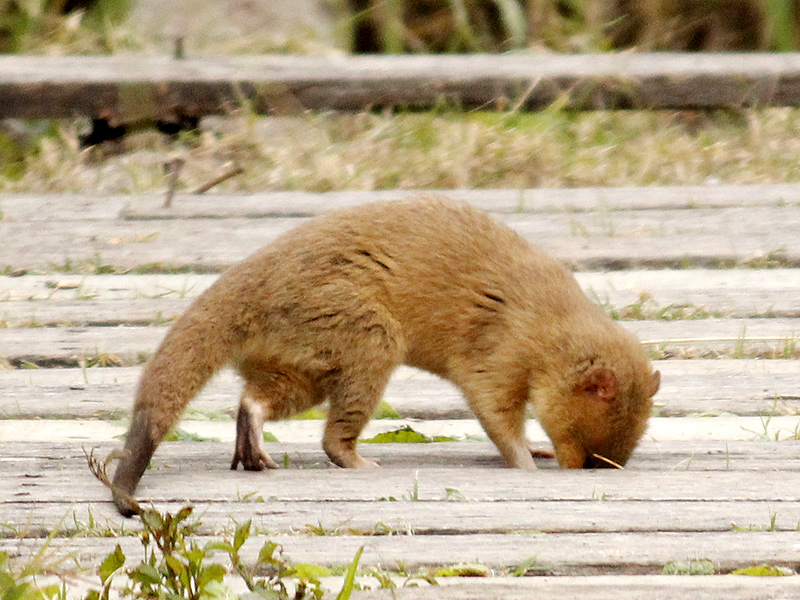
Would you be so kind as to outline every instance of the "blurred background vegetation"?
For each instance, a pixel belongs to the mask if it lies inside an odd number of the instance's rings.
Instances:
[[[788,51],[800,49],[800,0],[320,0],[329,5],[336,4],[337,15],[345,15],[347,49],[357,53],[490,52],[531,49],[565,52],[579,52],[633,49],[644,51]],[[136,41],[126,39],[124,32],[115,29],[124,19],[135,0],[0,0],[0,52],[46,52],[48,48],[67,48],[67,53],[102,53],[136,48]]]
[[[180,189],[193,189],[235,164],[246,171],[217,188],[230,193],[270,190],[327,190],[409,188],[504,188],[781,182],[800,182],[800,109],[791,107],[709,111],[568,111],[558,103],[537,113],[435,110],[422,114],[306,114],[283,117],[253,115],[243,106],[224,117],[203,119],[198,130],[174,139],[148,129],[98,147],[82,149],[80,141],[91,125],[85,120],[0,120],[0,192],[44,192],[143,193],[164,188],[164,161],[173,156],[185,159]],[[189,57],[276,52],[313,54],[348,51],[363,53],[532,51],[537,52],[640,51],[800,51],[800,0],[0,0],[0,52],[59,55],[131,52],[170,54],[177,37],[185,40]]]
[[[503,51],[527,48],[546,49],[559,52],[579,52],[633,49],[644,51],[744,51],[767,50],[788,51],[798,49],[799,0],[349,0],[355,19],[353,31],[354,49],[361,52],[460,52]]]

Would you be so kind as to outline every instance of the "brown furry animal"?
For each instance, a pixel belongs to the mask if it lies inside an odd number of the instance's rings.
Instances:
[[[383,202],[332,212],[296,228],[222,275],[174,324],[142,374],[124,453],[113,479],[115,501],[121,513],[132,514],[132,495],[155,449],[208,379],[225,364],[234,364],[246,382],[238,414],[236,448],[231,467],[259,470],[278,467],[262,449],[262,421],[286,418],[328,400],[329,408],[323,446],[331,461],[342,467],[373,467],[356,452],[356,441],[380,400],[392,370],[401,363],[424,369],[456,383],[509,467],[535,469],[531,447],[524,434],[526,405],[531,402],[553,444],[560,467],[604,466],[596,456],[624,465],[643,433],[660,380],[639,343],[586,297],[569,271],[560,262],[534,249],[517,233],[470,206],[440,198],[425,197],[401,201]]]

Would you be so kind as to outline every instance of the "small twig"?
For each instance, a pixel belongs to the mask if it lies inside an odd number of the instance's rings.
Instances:
[[[217,185],[237,175],[244,173],[244,169],[237,165],[215,178],[193,190],[192,194],[202,194],[208,191]]]
[[[179,36],[175,38],[175,43],[173,51],[173,58],[176,60],[181,60],[185,58],[184,36]]]
[[[508,112],[511,114],[515,114],[520,111],[535,89],[541,81],[542,77],[540,76],[535,79],[531,81],[528,87],[522,95],[521,95]]]
[[[179,179],[180,172],[185,162],[183,158],[176,158],[165,163],[164,167],[168,178],[166,196],[163,204],[163,208],[170,208],[172,205],[172,201],[176,191]]]
[[[593,453],[592,456],[594,458],[604,462],[617,469],[623,470],[625,468],[619,464],[614,461],[603,456],[595,453]]]

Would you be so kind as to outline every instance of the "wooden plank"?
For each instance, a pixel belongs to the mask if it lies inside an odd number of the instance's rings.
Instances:
[[[736,54],[607,53],[583,55],[546,55],[536,54],[405,56],[237,56],[175,60],[163,56],[5,56],[0,63],[0,115],[4,118],[68,118],[82,116],[109,118],[117,122],[223,114],[243,104],[257,113],[290,113],[305,110],[335,110],[358,111],[391,107],[428,108],[445,100],[463,108],[534,110],[544,108],[560,98],[567,98],[567,107],[582,109],[638,108],[697,108],[759,106],[796,106],[800,101],[800,55],[793,53],[771,54]]]
[[[748,441],[734,440],[686,439],[656,441],[646,434],[625,470],[645,471],[796,471],[800,457],[797,440],[777,442],[753,436]],[[503,463],[494,447],[489,441],[470,441],[461,443],[411,444],[384,444],[362,445],[359,449],[388,468],[416,467],[429,468],[450,467],[460,469],[467,467],[503,468]],[[121,443],[119,439],[90,444],[54,437],[44,442],[31,439],[26,442],[0,441],[2,463],[9,476],[13,474],[32,476],[52,470],[75,472],[86,476],[87,463],[85,453],[95,447],[97,456],[104,457]],[[164,442],[158,449],[157,459],[165,464],[184,464],[185,471],[201,464],[210,470],[225,470],[233,448],[229,442]],[[282,461],[285,454],[289,459],[288,469],[326,469],[330,467],[318,440],[305,443],[267,443],[266,449]],[[539,459],[538,464],[543,471],[556,469],[555,460]],[[270,474],[255,474],[256,481]],[[686,420],[670,419],[674,422]],[[45,501],[58,501],[54,498]]]
[[[716,455],[716,469],[709,470],[709,464],[695,472],[689,462],[683,468],[658,470],[633,460],[625,470],[558,470],[553,461],[541,461],[543,468],[533,473],[505,468],[487,446],[481,460],[488,466],[431,467],[386,466],[378,472],[331,468],[318,449],[290,458],[290,468],[257,473],[229,470],[230,446],[225,451],[211,455],[203,447],[201,455],[210,458],[206,464],[196,462],[185,449],[170,450],[173,443],[160,446],[137,492],[140,498],[154,502],[233,502],[262,498],[266,501],[319,502],[361,502],[420,499],[421,503],[448,500],[448,489],[458,490],[464,501],[630,501],[655,502],[684,501],[705,502],[756,501],[766,503],[800,502],[800,476],[794,463],[785,463],[787,469],[773,470],[771,461],[762,461],[759,469],[727,470],[735,461],[726,455],[723,443]],[[20,465],[0,481],[0,502],[109,502],[107,490],[91,476],[87,468],[61,469],[58,455]],[[396,448],[370,448],[362,452],[369,457],[389,456],[399,463],[399,456],[412,460],[421,454],[433,463],[438,460],[435,453],[447,454],[445,447],[405,450],[405,456]],[[797,447],[796,442],[780,442]],[[207,444],[183,443],[199,447]]]
[[[576,273],[576,278],[587,294],[608,310],[624,317],[636,315],[640,318],[694,318],[712,315],[719,317],[800,317],[800,306],[796,300],[800,291],[800,269],[693,269],[689,270],[649,270]],[[189,304],[216,280],[217,275],[196,273],[145,275],[53,275],[0,276],[0,320],[6,327],[62,325],[98,326],[163,324],[181,314]]]
[[[13,363],[26,362],[44,365],[71,366],[105,357],[124,364],[137,364],[156,349],[167,329],[163,327],[118,326],[114,327],[68,327],[0,328],[0,357]],[[800,325],[796,319],[715,319],[668,321],[620,321],[621,325],[635,334],[647,345],[653,349],[680,356],[692,356],[704,353],[731,353],[735,352],[780,353],[790,348],[800,333]]]
[[[162,197],[143,196],[127,204],[121,214],[125,219],[144,220],[190,218],[229,218],[236,217],[259,218],[281,216],[313,216],[338,208],[361,205],[368,202],[394,200],[416,193],[442,194],[455,200],[465,202],[488,212],[505,214],[562,212],[579,213],[596,211],[665,210],[754,206],[781,206],[800,203],[800,185],[790,184],[717,185],[592,188],[537,188],[520,190],[482,189],[421,190],[417,191],[379,190],[365,191],[353,190],[318,193],[298,192],[267,192],[233,196],[221,194],[191,195],[176,194],[172,207],[164,210]],[[25,211],[33,219],[44,220],[42,215]],[[5,205],[4,197],[0,195],[0,204]],[[15,212],[12,203],[11,214]]]
[[[410,572],[467,562],[483,564],[496,571],[514,569],[533,557],[537,573],[544,574],[569,575],[608,574],[659,574],[667,563],[701,557],[712,561],[718,571],[725,573],[743,567],[766,563],[792,568],[800,559],[800,551],[796,532],[713,532],[659,533],[536,534],[496,535],[487,534],[434,536],[269,536],[272,540],[280,543],[286,555],[296,562],[329,565],[346,565],[351,563],[358,549],[364,547],[360,566],[376,565],[389,570],[397,570],[399,562]],[[142,559],[141,541],[132,537],[116,538],[99,537],[56,540],[49,545],[50,556],[69,555],[81,564],[97,564],[119,545],[130,561]],[[0,551],[9,552],[13,560],[30,555],[40,547],[41,539],[0,540]],[[259,540],[242,546],[241,555],[245,563],[253,563],[262,544]],[[197,536],[196,541],[201,547],[211,539]]]
[[[662,375],[662,384],[656,399],[658,415],[671,417],[703,414],[755,416],[764,415],[791,415],[800,413],[800,361],[782,360],[720,359],[712,361],[658,361],[657,366]],[[4,400],[0,408],[2,418],[52,419],[127,418],[141,367],[109,367],[82,369],[26,369],[0,370],[0,395]],[[409,419],[456,419],[473,418],[459,391],[436,376],[402,366],[393,376],[384,395],[384,400],[402,416]],[[208,385],[191,404],[187,418],[217,418],[232,417],[242,384],[233,371],[224,370]]]
[[[781,416],[768,415],[759,417],[721,416],[699,416],[688,419],[653,417],[649,420],[647,436],[656,443],[697,439],[725,442],[760,439],[783,441],[797,438],[800,422],[796,416]],[[35,420],[15,419],[0,421],[0,439],[11,442],[42,441],[60,439],[92,445],[122,439],[127,431],[126,422],[114,420]],[[381,433],[409,427],[428,437],[447,437],[465,443],[488,438],[475,418],[462,419],[435,419],[423,421],[399,419],[375,419],[369,422],[362,433],[363,439],[369,439]],[[178,423],[180,430],[204,442],[222,441],[232,444],[236,438],[235,427],[228,414],[233,412],[231,405],[227,412],[218,410],[213,420],[198,420],[191,418],[199,413],[190,410],[187,418]],[[266,425],[265,430],[282,442],[298,442],[311,444],[315,454],[321,442],[324,424],[323,420],[299,419],[273,422]],[[549,439],[535,419],[527,419],[526,436],[538,445],[549,448]],[[367,456],[380,451],[365,445],[361,450]],[[320,454],[321,464],[327,464],[327,459]],[[663,467],[680,467],[659,462]],[[286,454],[281,445],[275,451]],[[691,457],[681,457],[691,463]],[[121,415],[110,414],[112,419]],[[491,448],[488,454],[497,453]]]
[[[309,530],[316,525],[330,536],[375,532],[428,535],[538,531],[551,533],[770,530],[795,531],[800,521],[800,500],[780,497],[750,499],[733,489],[727,497],[707,500],[660,498],[654,509],[654,450],[650,445],[632,461],[632,476],[641,481],[644,494],[630,499],[606,493],[604,483],[587,483],[582,473],[564,474],[561,488],[580,493],[579,498],[505,498],[494,495],[495,474],[502,471],[499,459],[492,458],[488,444],[449,444],[426,453],[407,444],[380,448],[387,470],[410,462],[418,465],[414,475],[406,468],[406,487],[395,501],[372,502],[344,497],[332,498],[319,491],[316,499],[289,500],[273,498],[274,490],[264,486],[274,475],[238,473],[236,485],[211,484],[205,496],[192,499],[203,522],[202,534],[230,531],[231,523],[252,519],[255,527],[273,534]],[[27,530],[27,537],[44,537],[57,528],[64,536],[78,531],[94,520],[97,528],[130,529],[132,524],[118,515],[99,484],[91,480],[80,444],[2,444],[4,475],[12,484],[0,507],[6,526]],[[798,455],[793,445],[759,442],[731,443],[724,461],[721,446],[699,443],[663,445],[661,458],[667,462],[697,452],[696,460],[685,465],[693,471],[704,470],[703,477],[716,478],[722,469],[752,474],[762,484],[774,487],[777,470],[797,471]],[[206,467],[209,472],[224,471],[230,447],[219,453],[220,445],[169,443],[161,447],[144,494],[168,485],[157,480],[163,468],[181,468],[180,461]],[[451,481],[458,481],[460,470],[468,477],[475,477],[479,463],[487,476],[484,492],[492,499],[467,497],[458,484],[450,488],[421,488],[420,502],[411,500],[415,476],[418,482],[429,480],[429,468],[438,459],[437,473],[442,473],[442,464],[448,465]],[[31,493],[31,483],[54,476],[92,488],[91,498],[78,491],[76,496],[48,485]],[[185,471],[182,484],[177,477],[171,480],[173,498],[192,484]],[[526,487],[538,487],[538,478],[553,467],[546,464],[547,469],[524,477]],[[311,463],[302,461],[293,472],[309,486],[305,472]],[[173,500],[158,501],[158,509],[176,511],[181,504]],[[327,474],[324,469],[312,488],[324,487]],[[292,454],[308,450],[301,445],[288,445]],[[19,451],[20,456],[11,456],[8,450]]]
[[[776,207],[800,203],[800,185],[792,183],[764,183],[760,184],[728,184],[675,186],[564,188],[536,188],[519,190],[495,189],[401,190],[353,190],[324,192],[282,191],[235,194],[214,193],[200,195],[176,194],[169,209],[163,209],[164,197],[152,194],[126,195],[48,194],[0,194],[0,202],[5,218],[19,222],[70,221],[90,220],[97,221],[120,219],[135,220],[152,220],[299,217],[308,217],[324,213],[333,209],[356,206],[370,202],[394,200],[417,194],[441,194],[492,213],[545,213],[558,212],[579,213],[596,211],[657,210],[746,207]]]
[[[487,579],[474,578],[449,583],[445,580],[435,587],[404,587],[394,590],[380,589],[354,592],[351,598],[355,600],[483,600],[487,598],[513,598],[517,600],[573,600],[577,598],[584,600],[673,600],[677,598],[691,598],[695,600],[717,600],[721,598],[732,600],[750,600],[783,599],[796,596],[800,587],[800,578],[751,578],[735,576],[698,576],[692,577],[638,576],[616,576],[497,578]]]
[[[610,502],[565,501],[487,502],[429,501],[423,506],[409,501],[385,502],[308,502],[256,501],[257,495],[241,501],[221,502],[198,502],[194,505],[201,522],[197,532],[202,535],[220,535],[230,531],[233,525],[251,520],[255,529],[268,535],[317,532],[321,535],[439,535],[512,534],[523,532],[562,533],[663,532],[796,531],[800,518],[800,502],[784,502],[765,506],[765,502],[696,502],[666,501],[655,504],[648,502]],[[10,530],[24,530],[28,538],[44,538],[55,531],[61,538],[83,533],[95,522],[95,530],[125,531],[138,530],[138,524],[119,516],[107,502],[82,503],[52,502],[8,502],[2,505],[3,525]],[[159,510],[174,514],[182,508],[181,502],[158,503]]]
[[[800,265],[800,241],[796,234],[796,224],[800,216],[800,206],[792,204],[772,207],[744,207],[709,209],[616,211],[579,213],[502,214],[500,218],[532,243],[580,269],[726,267],[749,264]],[[0,220],[0,237],[4,240],[0,263],[12,269],[90,272],[106,265],[116,270],[156,265],[162,270],[185,269],[214,272],[239,261],[279,235],[303,222],[305,218],[274,217],[259,219],[236,218],[129,221],[110,221],[74,220],[67,229],[61,223],[49,221],[38,223]]]

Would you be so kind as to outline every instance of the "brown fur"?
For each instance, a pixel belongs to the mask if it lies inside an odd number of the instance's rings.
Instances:
[[[455,383],[510,467],[534,469],[533,451],[524,435],[526,405],[531,402],[552,442],[560,467],[573,468],[595,465],[593,454],[624,465],[644,431],[659,380],[640,344],[583,294],[573,276],[556,260],[531,248],[520,236],[476,209],[442,198],[424,197],[403,201],[379,203],[333,212],[302,225],[223,274],[175,323],[142,374],[124,456],[114,476],[115,500],[122,513],[131,514],[130,498],[155,448],[207,380],[226,363],[235,365],[246,382],[237,422],[237,442],[232,466],[253,470],[276,467],[261,446],[263,420],[286,418],[327,400],[330,404],[323,445],[332,462],[343,467],[375,467],[356,453],[357,439],[375,409],[393,369],[402,363],[430,371]]]

